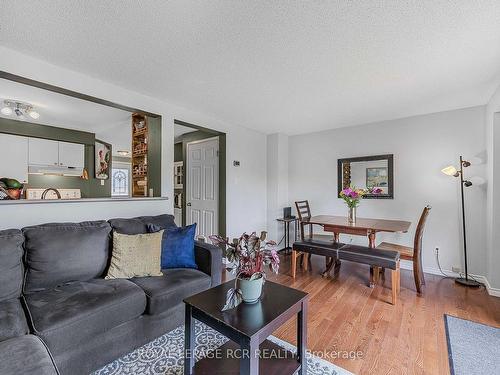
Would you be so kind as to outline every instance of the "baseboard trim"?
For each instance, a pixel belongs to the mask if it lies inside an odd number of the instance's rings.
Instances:
[[[485,276],[481,275],[469,274],[475,279],[485,285],[485,287],[489,295],[496,297],[500,297],[500,288],[493,288]],[[443,275],[439,269],[440,268],[424,267],[424,273],[436,275],[443,276]],[[401,260],[400,265],[401,269],[413,270],[413,264],[411,261]],[[459,274],[454,272],[450,270],[444,270],[442,271],[451,277],[459,277]]]

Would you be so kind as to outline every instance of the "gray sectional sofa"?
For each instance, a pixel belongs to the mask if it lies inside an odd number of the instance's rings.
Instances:
[[[198,269],[174,269],[162,270],[165,276],[108,280],[104,279],[111,255],[113,230],[127,234],[147,233],[147,224],[154,224],[162,229],[175,225],[171,214],[158,216],[77,223],[56,223],[33,226],[17,230],[0,231],[0,341],[0,374],[28,374],[31,367],[37,370],[32,374],[53,374],[57,371],[52,363],[52,357],[59,372],[64,375],[87,374],[182,324],[184,317],[183,299],[221,283],[222,257],[220,248],[196,241],[195,256]],[[4,345],[10,340],[15,340],[16,344]],[[19,359],[9,353],[14,350]]]

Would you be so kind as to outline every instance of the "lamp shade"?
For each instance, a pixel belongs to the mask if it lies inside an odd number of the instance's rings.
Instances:
[[[447,175],[452,176],[457,176],[458,174],[458,173],[457,169],[453,166],[449,166],[447,167],[442,169],[441,172]]]

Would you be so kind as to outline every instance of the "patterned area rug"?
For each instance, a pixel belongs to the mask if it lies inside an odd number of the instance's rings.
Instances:
[[[172,331],[141,347],[95,372],[91,375],[183,375],[184,326],[180,326]],[[196,336],[196,346],[195,355],[197,360],[206,356],[208,352],[216,349],[228,341],[226,337],[213,330],[202,323],[196,322],[195,328]],[[352,375],[351,373],[320,358],[311,355],[307,357],[308,375]],[[271,336],[269,339],[280,346],[294,353],[296,349],[293,345]]]

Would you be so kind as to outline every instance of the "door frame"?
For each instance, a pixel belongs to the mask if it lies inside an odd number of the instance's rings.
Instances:
[[[218,214],[218,227],[219,233],[222,237],[226,238],[226,133],[214,130],[177,119],[174,119],[174,124],[190,127],[213,135],[213,137],[219,137],[219,185]],[[185,206],[186,198],[186,173],[183,174],[183,195],[184,199],[183,208],[183,226],[186,222],[185,214],[186,210]],[[182,152],[183,156],[183,160],[186,160],[186,148],[183,143],[183,148]],[[202,140],[210,138],[208,137]],[[185,170],[186,172],[186,165]]]
[[[185,190],[185,198],[183,204],[186,215],[185,219],[185,225],[187,225],[187,210],[188,197],[187,193],[189,188],[187,181],[189,166],[189,160],[187,151],[190,145],[193,145],[216,140],[217,142],[217,147],[219,155],[217,155],[218,160],[219,160],[217,180],[218,191],[217,192],[217,230],[220,234],[219,221],[220,213],[219,215],[220,206],[219,202],[220,196],[219,198],[220,188],[219,189],[220,181],[220,159],[219,161],[220,155],[220,140],[219,136],[214,136],[207,138],[186,142],[186,154],[184,170]]]

